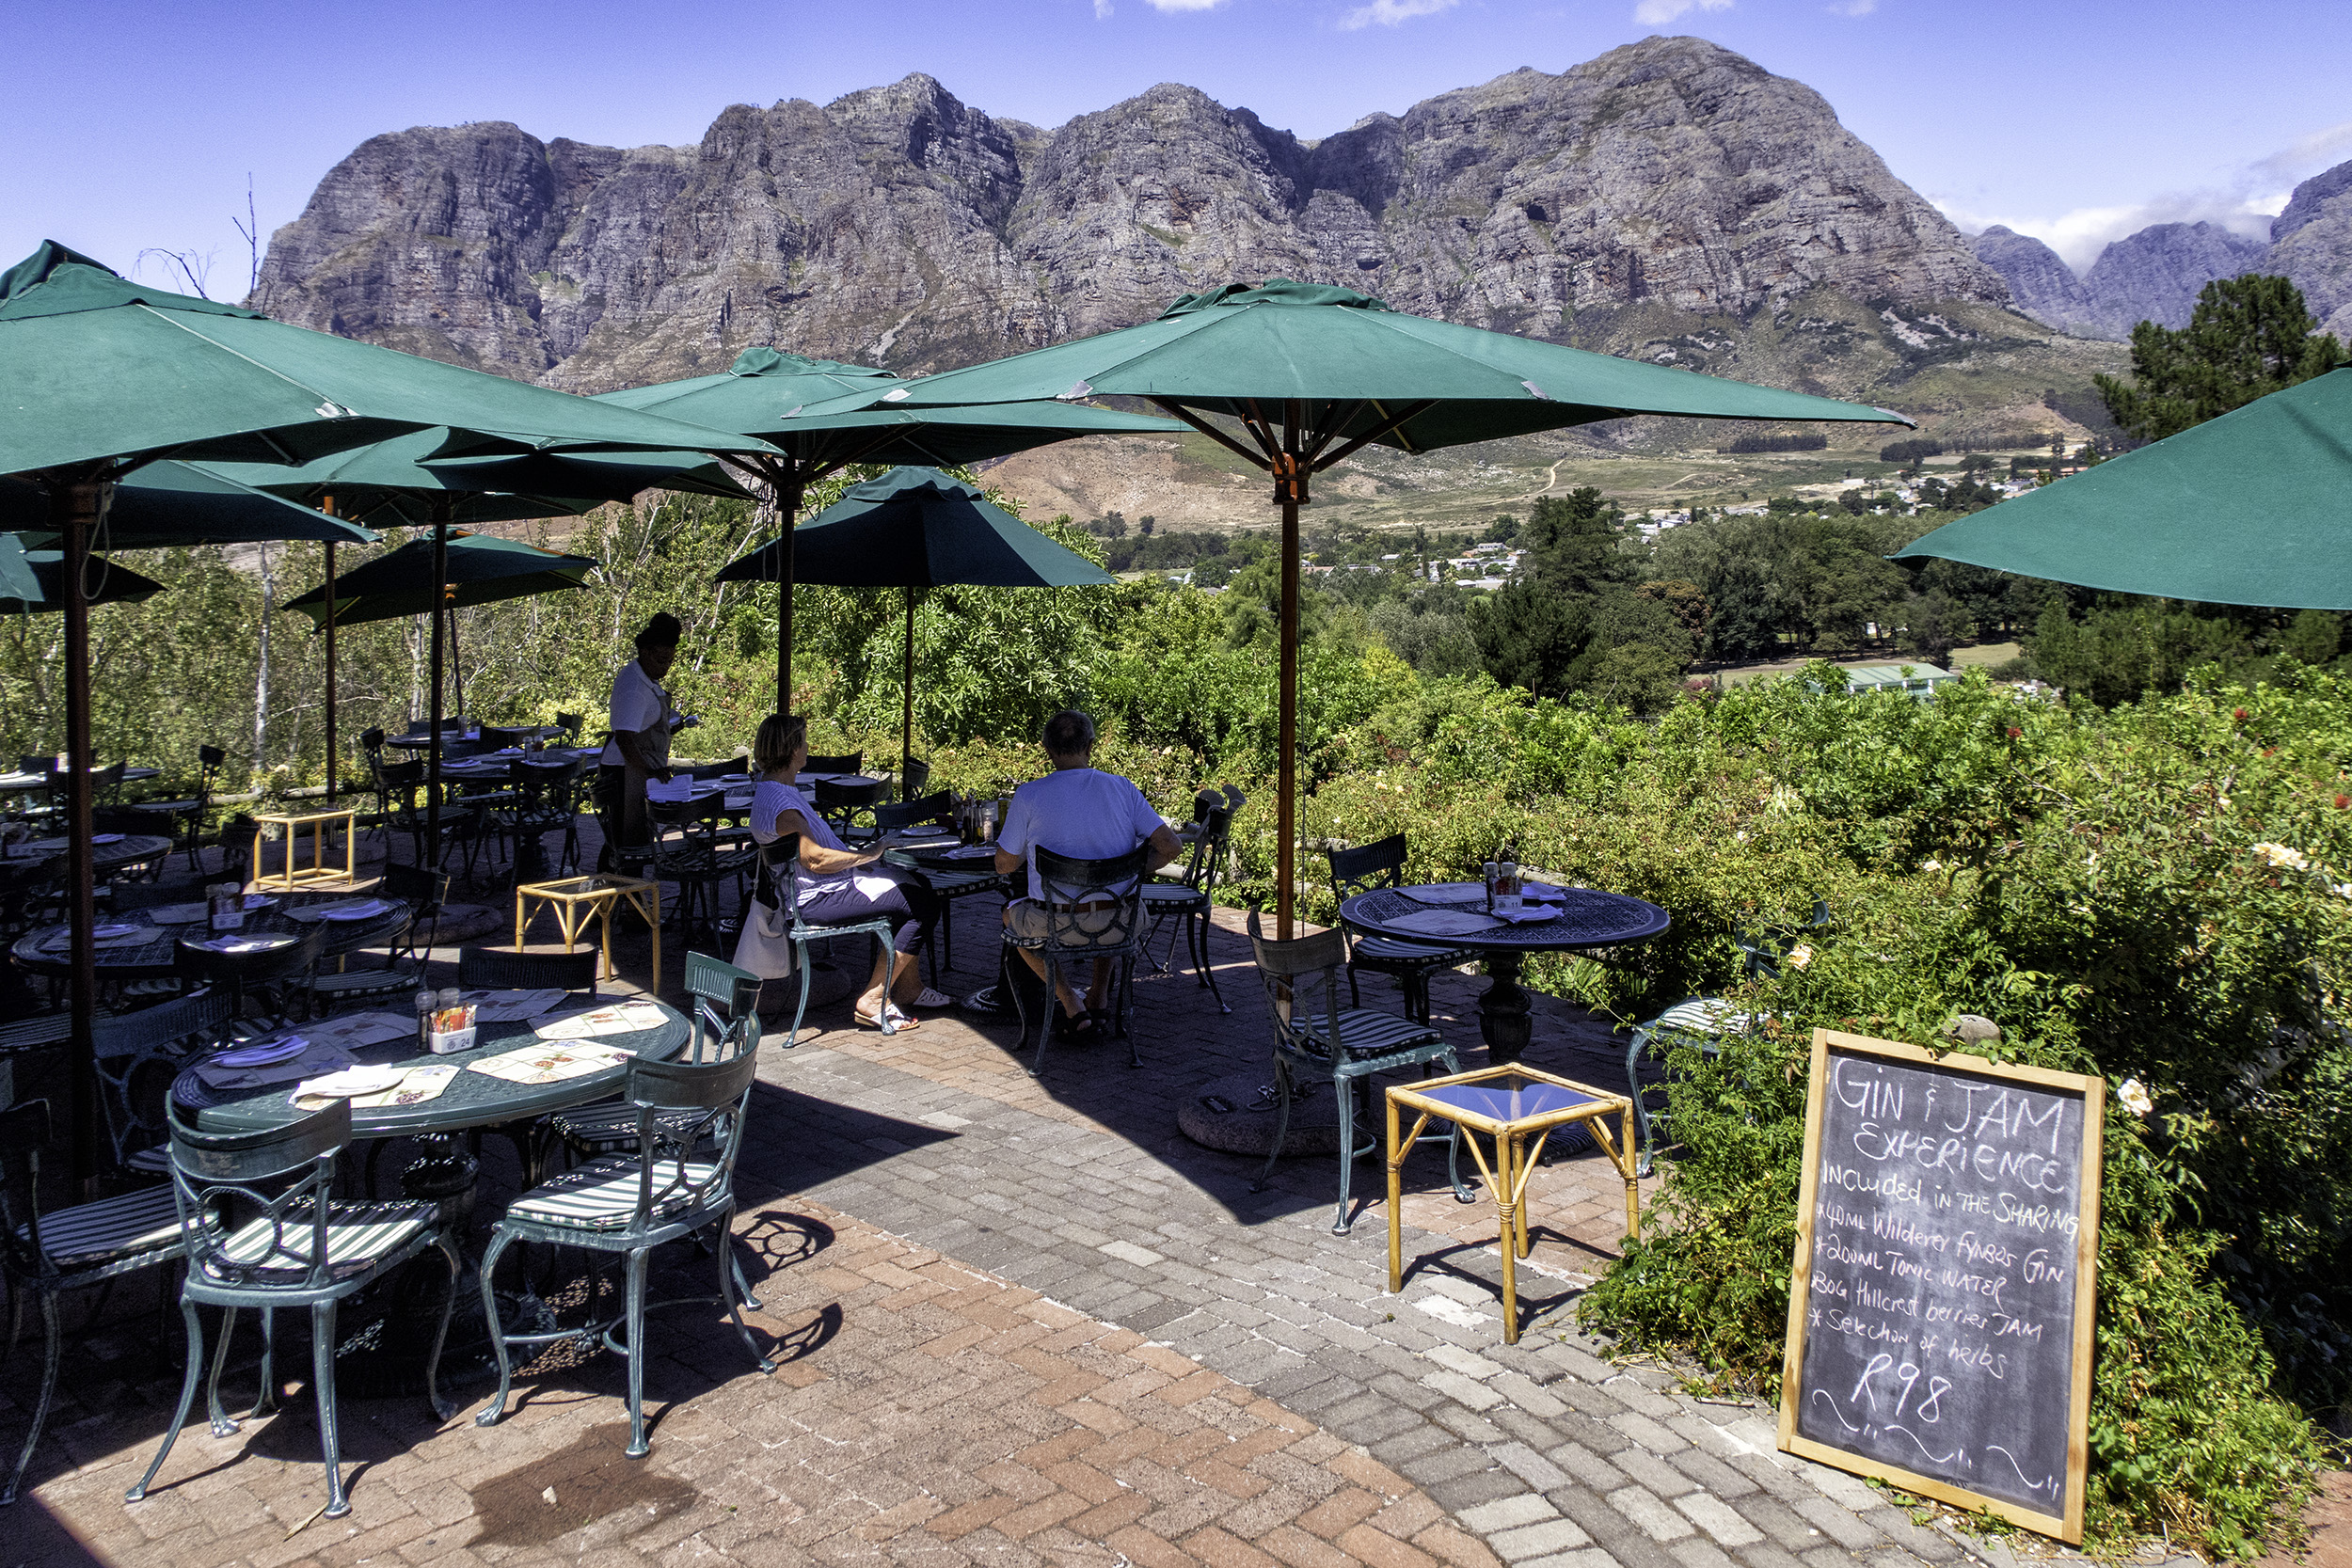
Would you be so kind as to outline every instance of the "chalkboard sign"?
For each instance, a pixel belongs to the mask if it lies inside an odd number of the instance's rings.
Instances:
[[[1946,1501],[1985,1511],[2074,1544],[2081,1540],[2105,1081],[1820,1030],[1814,1037],[1801,1197],[1780,1420],[1780,1448]]]

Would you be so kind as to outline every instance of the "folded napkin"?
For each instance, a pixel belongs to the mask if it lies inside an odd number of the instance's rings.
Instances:
[[[225,954],[245,953],[268,950],[292,944],[296,939],[287,936],[247,936],[225,935],[192,945]]]
[[[1528,924],[1548,922],[1557,917],[1561,911],[1562,905],[1538,903],[1528,905],[1516,911],[1506,911],[1498,908],[1494,912],[1495,919],[1515,924]]]
[[[649,777],[645,784],[646,800],[653,801],[685,801],[691,800],[696,781],[682,775],[666,782]]]
[[[193,1069],[196,1077],[208,1088],[220,1093],[248,1093],[353,1065],[351,1056],[340,1047],[314,1041],[307,1051],[285,1061],[248,1068],[227,1067],[216,1060],[200,1062]]]
[[[384,1009],[342,1015],[305,1025],[306,1033],[314,1042],[351,1050],[395,1041],[414,1041],[417,1034],[415,1016]]]
[[[1416,935],[1442,937],[1491,931],[1497,927],[1497,921],[1482,912],[1447,909],[1425,909],[1383,920],[1380,924],[1384,930],[1403,930]]]

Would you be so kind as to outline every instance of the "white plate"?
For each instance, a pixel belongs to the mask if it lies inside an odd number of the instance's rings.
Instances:
[[[301,1054],[309,1049],[309,1041],[297,1036],[226,1051],[215,1058],[215,1065],[235,1068],[260,1067],[285,1061]]]
[[[104,940],[128,936],[148,929],[135,925],[115,924],[95,927],[92,933],[93,940]]]
[[[405,1066],[355,1066],[319,1078],[305,1080],[295,1090],[298,1095],[335,1098],[355,1097],[376,1093],[398,1085],[406,1076],[408,1069]]]
[[[243,907],[247,911],[275,908],[278,899],[269,895],[258,894],[244,895]]]
[[[125,835],[118,832],[93,834],[91,840],[92,845],[105,845],[119,843],[122,841]]]

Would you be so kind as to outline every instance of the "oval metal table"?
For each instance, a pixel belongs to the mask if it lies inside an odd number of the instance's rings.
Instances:
[[[1542,895],[1549,913],[1544,920],[1513,922],[1486,913],[1485,889],[1479,883],[1443,883],[1373,890],[1352,896],[1341,904],[1341,920],[1355,934],[1479,952],[1491,983],[1480,999],[1480,1029],[1493,1064],[1516,1062],[1531,1039],[1530,1002],[1519,981],[1521,961],[1528,953],[1583,953],[1647,941],[1670,928],[1671,917],[1661,908],[1640,898],[1591,889],[1529,883],[1530,892]]]
[[[133,864],[158,860],[169,854],[175,844],[171,837],[147,834],[101,833],[92,836],[91,863],[93,874],[103,878]],[[42,859],[68,852],[69,841],[61,836],[22,842],[11,847],[9,858]]]
[[[354,1141],[410,1137],[426,1141],[428,1152],[401,1174],[404,1196],[437,1202],[455,1233],[466,1266],[455,1285],[458,1306],[442,1355],[442,1385],[486,1371],[491,1363],[487,1323],[468,1304],[480,1302],[479,1256],[468,1240],[480,1163],[456,1141],[470,1130],[517,1123],[613,1096],[626,1081],[628,1063],[552,1083],[526,1085],[467,1069],[467,1066],[526,1045],[535,1038],[532,1022],[480,1023],[474,1049],[440,1055],[420,1053],[411,1037],[349,1052],[363,1065],[455,1064],[461,1068],[439,1096],[405,1106],[353,1107]],[[354,1325],[337,1357],[337,1382],[349,1394],[385,1394],[421,1389],[427,1347],[422,1325],[435,1322],[443,1275],[437,1268],[409,1269],[378,1289],[374,1318]],[[246,1093],[215,1091],[190,1066],[172,1085],[171,1097],[202,1132],[247,1132],[285,1125],[304,1114],[292,1104],[294,1085],[284,1082]],[[590,1044],[628,1050],[646,1059],[665,1060],[678,1053],[691,1037],[691,1024],[677,1010],[645,997],[631,1004],[657,1006],[663,1017],[658,1028],[598,1037]],[[518,1296],[501,1295],[501,1322],[537,1321],[545,1310],[527,1282]]]

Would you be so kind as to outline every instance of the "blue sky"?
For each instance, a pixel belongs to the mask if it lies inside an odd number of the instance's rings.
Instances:
[[[796,0],[576,0],[564,5],[416,0],[395,7],[253,3],[167,8],[111,0],[9,0],[10,91],[0,102],[0,266],[52,236],[130,272],[147,246],[208,254],[215,296],[242,294],[248,255],[238,231],[249,172],[263,233],[296,215],[321,174],[367,135],[412,125],[509,119],[534,134],[620,145],[692,142],[725,103],[829,98],[923,70],[978,108],[1048,126],[1172,79],[1309,137],[1526,65],[1553,72],[1654,32],[1697,33],[1817,88],[1897,173],[1971,229],[1996,220],[2049,240],[2080,267],[2108,240],[2148,222],[2205,216],[2256,232],[2296,181],[2352,156],[2352,102],[2335,64],[2352,55],[2352,7],[2340,0],[2244,0],[2227,7],[2174,0],[899,0],[808,4]]]

